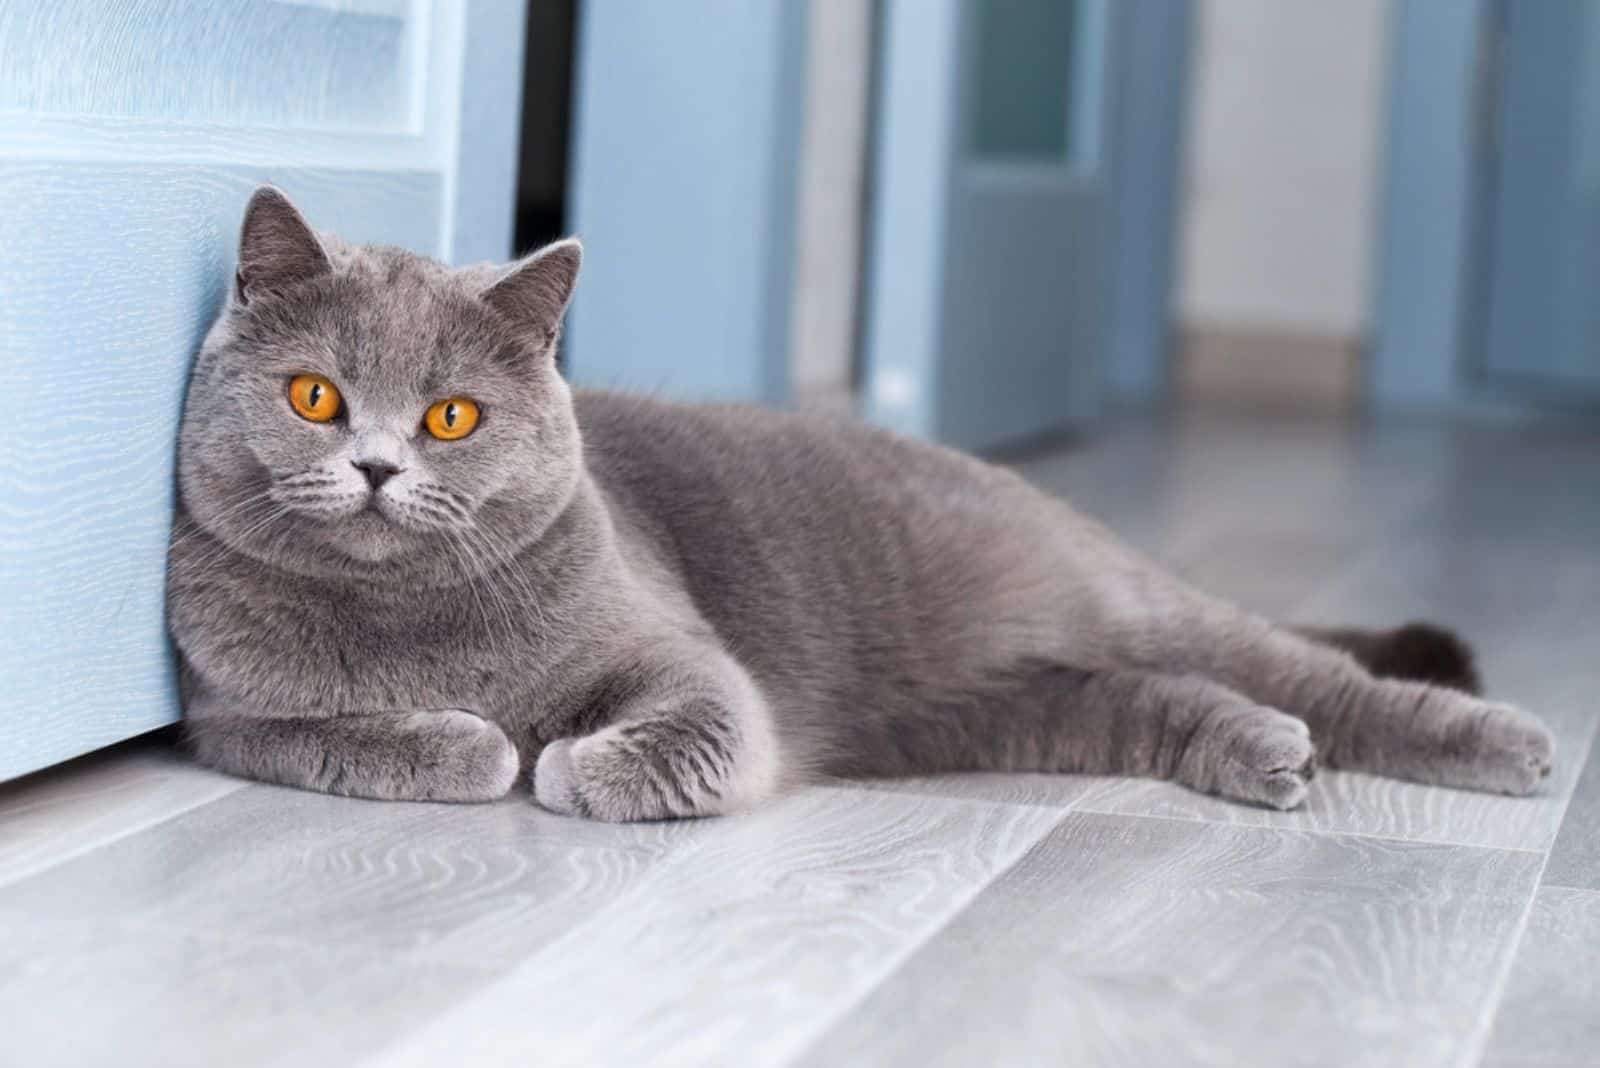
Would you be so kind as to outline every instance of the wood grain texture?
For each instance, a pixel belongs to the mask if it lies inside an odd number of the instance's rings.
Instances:
[[[359,949],[150,927],[111,919],[45,918],[0,907],[0,1057],[6,1064],[138,1068],[353,1064],[418,1019],[443,1009],[490,982],[490,972],[434,961],[419,963]]]
[[[215,800],[244,787],[246,782],[202,769],[180,758],[167,743],[133,743],[118,751],[79,761],[0,787],[0,887]]]
[[[1062,824],[800,1058],[799,1064],[1344,1064],[1445,1065],[1459,1061],[1504,959],[1539,866],[1532,854],[1092,814],[1068,814]]]
[[[1484,1063],[1494,1064],[1524,1062],[1548,1065],[1594,1065],[1600,1058],[1600,931],[1600,891],[1547,886],[1538,890],[1495,1022]]]
[[[716,821],[694,846],[655,869],[630,892],[488,990],[399,1044],[378,1062],[387,1065],[430,1065],[448,1059],[479,1065],[538,1063],[552,1065],[629,1064],[675,1065],[783,1063],[822,1021],[843,1011],[1044,833],[1058,817],[1041,809],[956,803],[882,793],[814,789],[745,816]]]
[[[176,118],[256,125],[402,129],[411,121],[412,54],[407,23],[418,18],[406,0],[380,4],[235,3],[216,5],[201,18],[188,0],[144,0],[140,3],[70,0],[42,4],[21,0],[0,0],[0,110],[146,118]]]
[[[1550,849],[1548,863],[1543,876],[1543,885],[1579,888],[1600,892],[1600,735],[1590,745],[1586,765],[1574,789],[1555,840]],[[1573,753],[1574,764],[1580,755]]]
[[[0,261],[0,342],[13,390],[20,396],[49,399],[50,425],[30,434],[16,422],[0,438],[0,675],[9,684],[0,702],[0,781],[174,720],[177,714],[163,611],[165,548],[172,512],[176,430],[189,364],[225,293],[242,206],[257,183],[279,182],[311,217],[357,240],[381,240],[430,252],[438,241],[441,180],[437,174],[156,165],[0,163],[0,246],[28,251]]]
[[[388,804],[350,800],[266,786],[254,786],[0,891],[0,907],[56,919],[115,919],[161,929],[316,946],[339,945],[400,957],[437,960],[504,969],[558,937],[634,884],[646,870],[714,825],[690,822],[613,826],[549,815],[522,795],[491,805]]]

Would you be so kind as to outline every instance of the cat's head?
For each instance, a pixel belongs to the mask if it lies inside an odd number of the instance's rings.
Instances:
[[[281,191],[259,189],[246,210],[231,297],[205,342],[191,380],[179,445],[180,491],[191,520],[232,547],[286,569],[308,574],[403,580],[481,567],[540,535],[570,499],[582,466],[571,395],[553,363],[560,327],[581,263],[576,241],[558,242],[507,268],[450,268],[397,248],[351,246],[313,231]]]

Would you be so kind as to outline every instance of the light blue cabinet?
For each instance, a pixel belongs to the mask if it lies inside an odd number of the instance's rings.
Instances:
[[[178,716],[162,604],[165,549],[173,502],[173,444],[188,366],[226,291],[241,210],[252,188],[268,180],[282,186],[316,224],[358,240],[398,244],[461,263],[509,255],[523,11],[515,0],[246,0],[203,5],[179,0],[0,0],[0,359],[10,400],[0,439],[0,779],[9,778],[172,721]]]

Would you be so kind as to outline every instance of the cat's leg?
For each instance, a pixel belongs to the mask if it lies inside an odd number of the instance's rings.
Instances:
[[[779,785],[780,755],[769,709],[756,684],[738,664],[720,650],[697,648],[668,661],[630,667],[611,676],[600,689],[613,706],[599,710],[608,725],[586,736],[555,739],[540,752],[534,772],[534,791],[539,804],[553,811],[611,822],[717,815],[740,810],[775,794]]]
[[[1203,674],[1262,703],[1305,719],[1326,766],[1358,769],[1413,781],[1522,795],[1534,791],[1551,769],[1555,741],[1540,720],[1510,705],[1486,701],[1452,689],[1411,681],[1377,678],[1346,653],[1216,601],[1203,598],[1180,610],[1151,614],[1132,630],[1125,647],[1138,665]]]
[[[969,692],[909,707],[892,719],[860,718],[834,744],[826,768],[840,775],[891,775],[964,770],[1057,772],[1128,775],[1172,780],[1202,792],[1287,810],[1302,803],[1317,763],[1306,724],[1204,678],[1118,670],[1085,670],[1049,662],[1027,661],[984,678]]]
[[[516,750],[497,724],[462,710],[415,711],[299,718],[278,718],[196,709],[192,702],[185,728],[187,742],[200,762],[243,777],[340,795],[387,800],[482,802],[504,797],[514,783],[520,766]]]

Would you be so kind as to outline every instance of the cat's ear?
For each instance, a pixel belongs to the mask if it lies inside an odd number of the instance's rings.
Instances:
[[[246,209],[240,237],[235,285],[236,298],[246,305],[258,293],[282,288],[332,270],[330,261],[312,229],[284,194],[273,186],[261,186],[253,195]]]
[[[544,247],[512,265],[480,294],[482,300],[546,347],[552,346],[559,336],[562,319],[572,296],[582,260],[582,245],[576,238],[568,238]]]

